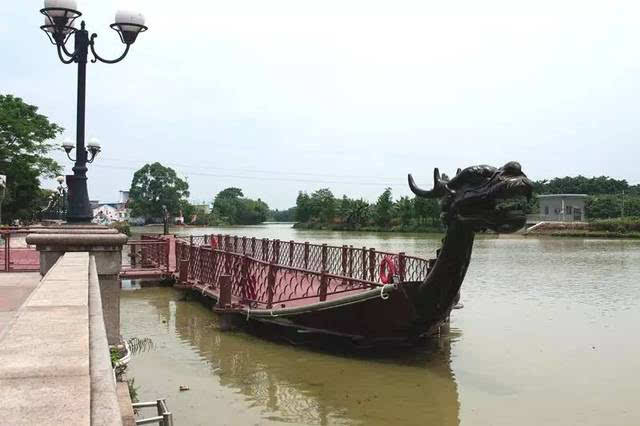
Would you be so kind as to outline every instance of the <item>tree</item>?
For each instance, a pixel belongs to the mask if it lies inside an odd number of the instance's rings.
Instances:
[[[176,215],[189,195],[189,186],[186,181],[178,177],[176,173],[172,168],[164,166],[157,162],[151,164],[147,164],[134,173],[130,191],[129,206],[131,209],[131,216],[141,216],[148,220],[162,217],[163,213],[163,204],[171,214]]]
[[[414,208],[414,200],[408,197],[404,196],[399,199],[396,203],[396,208],[401,224],[406,226],[410,224],[415,215]]]
[[[312,193],[310,201],[312,219],[328,224],[333,222],[335,215],[336,205],[336,201],[331,191],[327,188],[323,188]]]
[[[393,204],[391,188],[386,188],[382,194],[379,197],[375,206],[375,221],[378,226],[386,227],[390,225],[391,220],[393,212]]]
[[[43,194],[38,180],[42,177],[53,177],[62,172],[59,164],[46,155],[55,148],[51,140],[56,138],[64,130],[60,126],[49,121],[47,117],[37,113],[38,107],[24,103],[22,99],[11,95],[0,95],[0,174],[8,176],[4,203],[2,221],[9,222],[15,219],[30,219],[42,208]]]
[[[269,211],[268,205],[261,200],[254,200],[244,197],[241,189],[232,187],[225,189],[217,194],[214,200],[213,206],[215,215],[221,218],[224,223],[233,224],[258,224],[266,221]]]
[[[440,206],[438,200],[434,199],[429,199],[421,197],[414,197],[414,205],[415,213],[420,223],[424,223],[424,219],[430,219],[430,226],[436,226],[440,224],[440,215],[441,211]]]
[[[299,222],[305,223],[310,221],[312,213],[311,202],[309,195],[305,192],[300,191],[297,196],[296,201],[295,220]]]

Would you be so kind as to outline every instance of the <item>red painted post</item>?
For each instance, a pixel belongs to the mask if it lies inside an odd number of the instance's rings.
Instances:
[[[193,245],[193,235],[191,235],[189,236],[190,244],[192,247]]]
[[[370,248],[369,251],[369,260],[370,280],[375,283],[375,266],[376,268],[375,261],[376,255],[375,250],[374,248]]]
[[[251,240],[251,256],[255,258],[256,241],[255,237],[252,237]]]
[[[130,258],[130,264],[133,269],[136,265],[136,246],[135,244],[131,244],[130,246],[130,250],[129,254]]]
[[[231,276],[227,274],[224,274],[220,276],[219,284],[220,282],[220,296],[216,307],[223,308],[230,306],[232,301],[232,289]]]
[[[277,265],[271,262],[268,268],[268,273],[267,296],[267,304],[266,308],[271,310],[273,303],[274,292],[276,277],[277,269]]]
[[[208,243],[208,235],[205,234],[204,237],[204,245],[207,245]]]
[[[241,277],[240,282],[243,289],[248,289],[249,283],[249,258],[247,255],[243,255],[242,260],[241,273]],[[248,290],[242,292],[244,300],[248,299],[249,292]]]
[[[343,276],[347,276],[347,255],[348,249],[347,245],[343,245],[342,248],[341,252],[342,274]]]
[[[262,259],[263,261],[267,261],[268,259],[268,253],[269,239],[267,238],[263,238],[262,241]]]
[[[349,246],[349,261],[348,259],[349,265],[349,277],[352,278],[353,278],[353,246]]]
[[[199,252],[198,261],[199,264],[197,281],[203,283],[201,282],[205,282],[204,275],[205,277],[205,263],[204,248],[205,247],[201,246],[198,249]]]
[[[181,284],[187,284],[188,282],[189,260],[184,259],[180,259],[179,264],[179,280]]]
[[[242,239],[242,254],[245,255],[246,253],[246,236],[243,236]]]
[[[308,269],[309,251],[309,242],[305,242],[304,245],[304,268],[307,269]]]
[[[218,249],[224,251],[225,249],[224,244],[224,240],[222,234],[218,234],[217,239],[217,241]]]
[[[293,264],[294,250],[294,244],[295,244],[293,240],[290,240],[289,245],[289,266],[292,266]]]
[[[326,244],[322,244],[321,253],[321,263],[320,270],[322,271],[326,271],[327,269],[327,244],[325,243]]]
[[[405,280],[406,268],[406,262],[405,253],[401,251],[398,255],[398,260],[399,266],[398,264],[400,282],[404,282]]]
[[[273,248],[274,246],[273,255],[273,259],[276,264],[279,264],[280,252],[280,241],[281,240],[277,239],[273,241]]]
[[[5,271],[8,272],[10,271],[10,233],[6,233],[5,235],[4,233],[5,247]]]
[[[362,250],[362,274],[362,278],[365,282],[367,279],[367,266],[366,268],[367,261],[366,263],[367,258],[366,254],[367,250],[366,247],[363,247]]]
[[[170,270],[170,240],[168,239],[166,240],[165,241],[165,266],[166,272],[169,272]]]
[[[326,301],[327,295],[328,280],[327,271],[323,270],[321,273],[320,283],[319,294],[319,300],[322,301]]]
[[[227,252],[225,252],[224,256],[225,266],[224,268],[225,274],[230,274],[231,266],[231,254]]]

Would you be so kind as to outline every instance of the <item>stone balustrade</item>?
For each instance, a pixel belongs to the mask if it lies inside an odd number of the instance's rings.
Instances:
[[[16,425],[122,425],[120,410],[117,399],[115,378],[112,371],[100,293],[100,288],[95,256],[87,252],[68,252],[60,255],[19,310],[0,338],[0,423]]]

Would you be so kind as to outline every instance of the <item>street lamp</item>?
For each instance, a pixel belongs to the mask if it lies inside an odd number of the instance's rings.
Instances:
[[[87,187],[87,163],[91,163],[100,151],[100,146],[97,140],[92,139],[85,149],[85,109],[86,87],[86,67],[89,51],[93,55],[92,64],[98,61],[111,64],[116,63],[124,59],[139,33],[146,31],[143,14],[124,11],[116,12],[115,21],[111,26],[118,34],[121,40],[126,46],[124,51],[118,58],[110,60],[100,57],[95,50],[95,32],[90,36],[85,27],[85,21],[81,22],[79,30],[74,25],[74,21],[83,14],[77,10],[76,0],[44,0],[44,8],[39,11],[45,16],[44,23],[40,28],[47,34],[50,40],[56,47],[59,58],[64,64],[69,64],[74,62],[78,64],[77,96],[76,159],[71,159],[69,154],[74,147],[71,141],[65,141],[63,147],[69,158],[75,162],[73,169],[74,174],[66,176],[68,192],[67,222],[90,222],[93,216],[91,211]],[[70,52],[66,47],[66,43],[72,34],[74,38],[74,51]]]

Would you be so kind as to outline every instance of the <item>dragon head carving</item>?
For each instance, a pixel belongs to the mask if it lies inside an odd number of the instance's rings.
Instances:
[[[430,190],[420,189],[415,183],[410,173],[408,177],[409,185],[413,193],[420,197],[433,198],[439,198],[442,211],[441,216],[444,223],[449,226],[456,222],[460,222],[469,226],[476,231],[488,229],[501,233],[508,233],[517,231],[525,225],[526,219],[524,208],[532,195],[532,183],[522,171],[519,162],[511,161],[500,168],[484,165],[468,167],[462,170],[458,169],[456,176],[449,180],[446,175],[440,175],[438,168],[434,169],[434,187]]]

